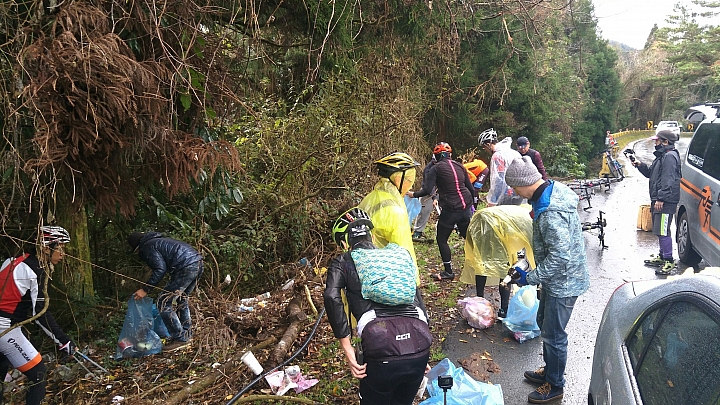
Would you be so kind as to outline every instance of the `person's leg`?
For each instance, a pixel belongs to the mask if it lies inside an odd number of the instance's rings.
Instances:
[[[511,293],[509,285],[505,285],[502,281],[499,285],[500,303],[500,309],[497,316],[504,318],[507,314],[508,306],[509,306],[510,294]]]
[[[543,355],[545,363],[545,380],[554,387],[564,387],[565,383],[564,375],[567,359],[567,349],[568,341],[565,329],[572,313],[575,302],[578,297],[569,297],[559,298],[544,294],[545,304],[544,318],[542,331],[543,345]]]
[[[10,362],[5,355],[1,354],[0,355],[0,405],[4,404],[4,392],[5,378],[11,366]]]
[[[187,305],[187,297],[185,293],[190,287],[194,288],[198,277],[199,267],[196,265],[182,269],[178,269],[158,297],[158,305],[162,319],[166,326],[172,340],[186,341],[187,337],[184,334],[183,324],[174,308],[176,303],[183,314],[184,320],[189,322],[189,308]]]
[[[476,290],[476,296],[479,297],[484,297],[484,290],[486,283],[487,277],[485,276],[477,275],[475,276]]]
[[[459,218],[456,223],[458,232],[463,239],[467,238],[466,237],[468,227],[472,216],[472,212],[469,206],[468,209],[462,213],[459,214]]]
[[[46,394],[46,386],[47,368],[42,360],[30,369],[23,372],[28,379],[26,399],[26,405],[40,405]]]
[[[429,358],[429,354],[416,359],[402,360],[398,360],[399,364],[397,366],[395,382],[395,386],[392,405],[411,405],[423,379],[425,372],[425,368],[428,363]]]
[[[197,267],[197,276],[185,290],[178,300],[177,311],[178,317],[183,329],[181,340],[185,341],[190,339],[192,335],[192,324],[188,300],[191,293],[193,292],[197,285],[197,281],[201,275],[203,270],[203,262],[199,262],[193,267]]]
[[[437,231],[436,240],[443,263],[445,273],[449,274],[453,274],[451,258],[451,251],[448,244],[448,240],[454,228],[454,223],[447,224],[443,221],[443,217],[449,217],[450,213],[449,210],[443,210],[437,225]]]
[[[415,224],[414,231],[417,235],[417,233],[422,234],[427,224],[433,209],[433,200],[431,196],[420,197],[420,199],[422,206],[421,210],[416,219]]]
[[[39,405],[45,397],[47,369],[43,362],[41,355],[23,334],[20,328],[16,328],[10,330],[0,338],[0,353],[6,357],[10,364],[25,375],[28,381],[27,386],[26,405]],[[3,373],[2,378],[6,376]]]

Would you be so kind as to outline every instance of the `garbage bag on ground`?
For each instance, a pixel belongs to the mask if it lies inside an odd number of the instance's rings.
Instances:
[[[539,301],[537,298],[537,290],[535,286],[526,285],[520,288],[512,297],[509,304],[507,315],[503,322],[508,329],[513,332],[514,338],[521,343],[525,341],[539,336],[541,332],[537,322],[537,314],[539,306]]]
[[[163,344],[159,336],[153,329],[154,318],[152,313],[153,301],[149,296],[137,301],[132,296],[128,302],[128,309],[120,335],[118,340],[115,357],[116,359],[125,358],[136,358],[161,352]]]
[[[447,390],[446,396],[448,405],[503,405],[504,401],[501,386],[477,381],[466,374],[462,368],[458,368],[447,358],[445,358],[427,373],[428,383],[427,388],[430,398],[420,403],[420,405],[427,405],[444,404],[444,394],[443,389],[439,388],[437,380],[439,376],[448,375],[453,376],[453,385],[451,389]]]
[[[422,205],[419,198],[411,198],[405,195],[404,200],[408,214],[410,226],[412,227],[415,219],[422,209]]]
[[[460,281],[467,284],[475,284],[475,275],[504,278],[511,263],[517,262],[517,252],[525,247],[529,264],[534,268],[535,264],[532,248],[532,220],[530,216],[531,207],[527,205],[504,205],[480,209],[473,216],[467,230],[464,250],[465,254],[465,262]]]
[[[495,323],[495,315],[493,307],[488,300],[482,297],[467,297],[462,299],[458,300],[458,307],[462,308],[461,315],[467,320],[469,325],[478,329],[484,329],[490,327]]]

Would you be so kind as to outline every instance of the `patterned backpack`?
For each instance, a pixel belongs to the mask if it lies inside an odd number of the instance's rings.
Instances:
[[[373,249],[355,249],[350,252],[356,267],[361,283],[361,292],[363,297],[376,303],[393,306],[413,304],[416,291],[416,268],[410,253],[404,248],[392,242],[383,248]]]

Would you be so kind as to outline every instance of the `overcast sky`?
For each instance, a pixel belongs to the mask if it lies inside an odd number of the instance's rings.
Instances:
[[[666,16],[672,14],[674,5],[678,3],[689,4],[689,0],[593,0],[597,20],[603,38],[620,42],[637,49],[642,49],[652,28],[657,23],[659,27],[665,25]]]

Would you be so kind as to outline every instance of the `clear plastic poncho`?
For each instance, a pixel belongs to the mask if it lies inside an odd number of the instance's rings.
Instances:
[[[532,220],[529,214],[531,209],[530,205],[503,205],[481,209],[474,214],[469,225],[465,242],[465,262],[460,281],[469,284],[475,284],[475,275],[504,278],[507,274],[510,265],[517,261],[517,252],[524,248],[526,249],[526,257],[532,269],[536,266],[532,249]]]
[[[486,197],[488,202],[494,204],[500,204],[506,196],[513,196],[514,192],[512,188],[508,186],[505,180],[505,174],[508,164],[515,159],[519,159],[521,156],[517,151],[511,148],[512,142],[511,137],[507,137],[496,144],[494,152],[491,159],[489,179],[490,183],[490,188]]]

